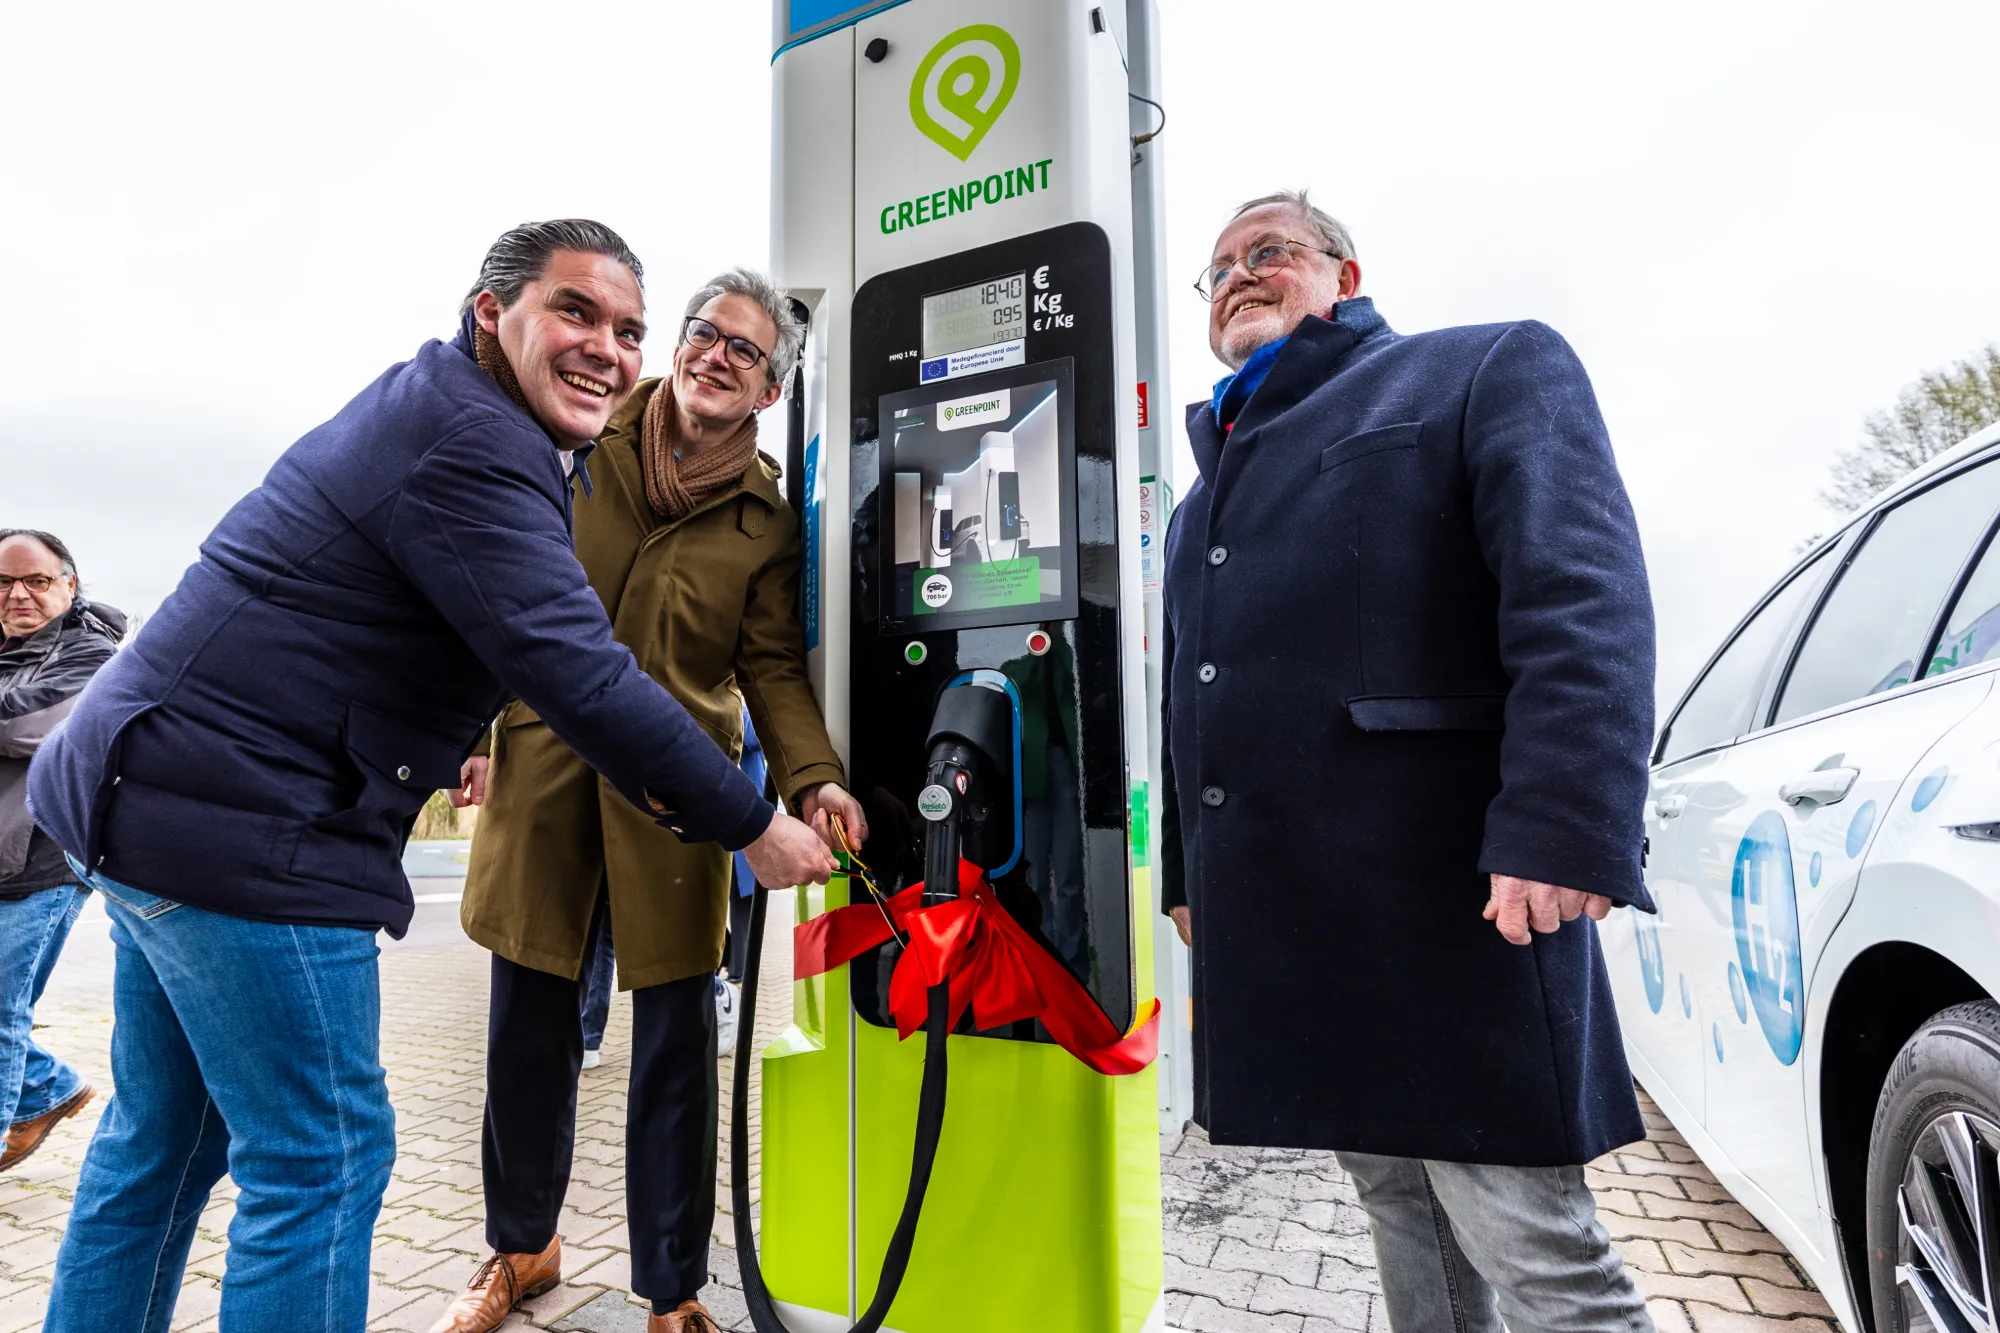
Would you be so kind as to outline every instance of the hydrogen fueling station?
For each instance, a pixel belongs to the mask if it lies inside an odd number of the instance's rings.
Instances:
[[[1160,319],[1157,17],[1150,0],[902,0],[845,7],[825,0],[775,0],[771,269],[809,318],[809,342],[791,392],[787,487],[805,522],[804,621],[813,681],[872,833],[827,887],[800,891],[792,1025],[762,1052],[739,1046],[734,1189],[745,1290],[760,1331],[965,1333],[1033,1326],[1056,1333],[1164,1330],[1158,1132],[1186,1118],[1185,962],[1157,905],[1152,787],[1157,761],[1157,545],[1166,532],[1165,439],[1147,405],[1167,401]],[[751,1244],[744,1114],[750,1057],[762,1061],[761,1241]]]

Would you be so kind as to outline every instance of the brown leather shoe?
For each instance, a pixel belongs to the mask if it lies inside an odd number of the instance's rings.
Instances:
[[[693,1300],[684,1301],[672,1314],[651,1314],[648,1319],[647,1333],[722,1333],[721,1327],[700,1302]]]
[[[466,1289],[431,1327],[428,1333],[486,1333],[497,1328],[520,1302],[551,1290],[560,1283],[560,1235],[541,1254],[491,1254],[480,1266]]]
[[[77,1114],[94,1097],[94,1089],[86,1084],[62,1102],[40,1116],[11,1125],[6,1130],[4,1152],[0,1152],[0,1170],[10,1168],[36,1151],[59,1122]]]

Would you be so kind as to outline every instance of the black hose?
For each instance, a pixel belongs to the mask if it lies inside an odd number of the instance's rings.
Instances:
[[[850,1333],[877,1333],[905,1277],[940,1138],[946,1105],[949,981],[929,988],[925,1054],[909,1188],[901,1214],[889,1243],[874,1298]],[[731,1184],[737,1254],[743,1292],[757,1333],[790,1333],[773,1306],[758,1263],[749,1194],[748,1106],[750,1061],[755,1057],[754,1027],[761,952],[768,891],[759,883],[753,901],[735,1057],[731,1138]]]

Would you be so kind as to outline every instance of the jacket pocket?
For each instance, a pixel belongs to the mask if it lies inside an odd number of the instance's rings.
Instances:
[[[1356,728],[1366,732],[1416,731],[1499,731],[1504,729],[1505,694],[1475,694],[1467,695],[1370,696],[1348,698],[1345,702]]]
[[[349,704],[346,727],[346,747],[350,755],[389,780],[397,789],[426,799],[433,790],[457,786],[463,747],[418,729],[408,723],[357,704]]]
[[[1371,455],[1394,450],[1414,449],[1420,441],[1423,426],[1422,422],[1408,422],[1379,427],[1348,436],[1324,448],[1320,457],[1320,470],[1324,472]]]
[[[344,727],[344,748],[360,781],[351,805],[306,823],[290,864],[295,874],[352,886],[364,886],[391,876],[400,847],[416,814],[434,790],[456,786],[462,761],[460,748],[413,725],[359,704],[349,704]]]
[[[109,804],[116,799],[124,746],[134,726],[162,706],[158,700],[145,698],[125,700],[106,716],[94,717],[87,714],[88,729],[76,728],[72,720],[70,733],[64,738],[60,752],[62,793],[83,822],[80,837],[53,826],[62,820],[64,811],[37,811],[37,820],[68,852],[72,839],[82,848],[84,865],[94,868],[104,860],[103,836]]]

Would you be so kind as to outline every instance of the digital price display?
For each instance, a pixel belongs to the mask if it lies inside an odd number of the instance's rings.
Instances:
[[[922,316],[922,358],[927,361],[987,346],[1023,340],[1027,330],[1027,310],[1025,272],[924,298]]]

